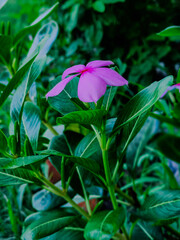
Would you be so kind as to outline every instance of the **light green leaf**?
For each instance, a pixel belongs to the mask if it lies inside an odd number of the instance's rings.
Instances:
[[[111,135],[112,135],[119,131],[123,126],[131,121],[152,107],[158,100],[170,85],[172,85],[173,81],[173,76],[168,76],[160,81],[152,83],[151,85],[141,91],[137,94],[127,103],[123,109],[119,114],[113,130]]]
[[[21,39],[22,38],[27,34],[29,34],[31,30],[32,30],[40,23],[46,18],[56,9],[59,4],[59,2],[56,3],[50,8],[42,14],[35,20],[34,19],[33,23],[20,31],[21,32],[17,33],[14,39],[14,44],[17,44]]]
[[[101,1],[95,1],[92,5],[93,9],[96,10],[96,11],[101,13],[105,11],[105,6],[103,2]]]
[[[35,106],[34,104],[30,102],[26,102],[23,109],[23,113],[22,118],[24,126],[24,131],[25,129],[26,134],[28,137],[31,144],[33,150],[35,151],[37,148],[39,134],[41,122],[40,115],[40,111],[39,107]]]
[[[148,196],[141,208],[138,212],[138,216],[145,220],[151,221],[155,221],[166,220],[179,217],[180,215],[180,190],[162,190],[150,196]]]
[[[112,236],[116,233],[123,223],[125,218],[125,212],[123,208],[118,208],[117,210],[105,211],[99,212],[93,215],[90,220],[85,227],[84,236],[86,240],[98,240],[103,239],[110,240]]]
[[[158,33],[156,34],[158,35],[168,37],[176,36],[180,36],[180,26],[172,26],[165,28],[165,29]]]
[[[83,111],[73,112],[66,115],[62,117],[57,118],[57,123],[60,124],[68,124],[72,123],[87,124],[91,125],[101,126],[103,118],[103,117],[106,113],[106,111],[98,109],[99,110],[91,110]]]

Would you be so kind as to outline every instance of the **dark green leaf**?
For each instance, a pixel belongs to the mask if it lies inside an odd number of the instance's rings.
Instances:
[[[103,118],[103,117],[106,113],[106,111],[97,109],[99,110],[91,110],[83,111],[73,112],[66,115],[60,118],[57,118],[57,123],[60,124],[68,124],[72,123],[87,124],[91,125],[90,124],[98,126],[101,126]]]
[[[35,173],[33,171],[21,168],[16,168],[18,169],[6,170],[0,170],[0,186],[6,186],[17,185],[25,183],[34,183],[38,185],[41,185],[41,182],[36,177]]]
[[[4,158],[0,158],[0,169],[14,169],[19,167],[23,167],[34,163],[42,160],[47,159],[48,155],[38,155],[34,156],[31,156],[15,158],[15,159]]]
[[[50,235],[67,226],[73,222],[78,217],[70,216],[66,216],[58,217],[59,214],[55,214],[53,215],[50,213],[46,213],[46,216],[35,221],[30,224],[25,230],[22,236],[22,240],[30,240],[39,239]]]
[[[4,90],[0,97],[0,106],[2,105],[9,95],[13,89],[17,87],[17,85],[19,85],[22,80],[29,71],[29,69],[31,66],[36,56],[35,56],[31,59],[17,71],[13,78],[12,78]]]
[[[77,78],[75,78],[68,83],[63,91],[58,95],[54,97],[49,97],[48,100],[49,104],[56,110],[62,114],[64,115],[71,112],[77,111],[79,109],[70,101],[72,97],[73,98],[77,98],[77,88],[79,79]],[[50,89],[52,89],[57,83],[61,81],[61,77],[57,77],[54,81],[50,83]]]
[[[168,134],[161,134],[157,139],[155,142],[157,145],[158,150],[162,153],[168,158],[172,159],[172,160],[177,162],[180,163],[180,153],[179,149],[180,143],[180,137],[174,135]]]
[[[0,35],[0,46],[4,46],[0,48],[0,62],[1,62],[6,65],[8,62],[9,64],[10,52],[10,51],[12,43],[12,37],[7,35]],[[5,59],[5,63],[4,61]]]
[[[113,130],[112,134],[114,134],[119,131],[120,128],[134,119],[152,107],[162,95],[171,84],[172,86],[173,81],[173,77],[172,76],[168,76],[160,81],[152,83],[151,85],[141,91],[137,94],[127,103],[123,109],[119,114]]]
[[[96,240],[103,239],[110,240],[113,235],[117,232],[123,223],[125,218],[125,212],[123,208],[120,208],[116,210],[106,211],[99,212],[93,215],[90,220],[85,227],[84,236],[86,240]]]
[[[180,215],[180,190],[162,190],[150,196],[148,196],[141,208],[138,212],[138,216],[145,220],[152,221],[166,220],[179,217]]]
[[[8,143],[7,144],[7,139],[5,135],[2,131],[1,129],[0,132],[0,152],[2,152],[2,153],[6,151]]]

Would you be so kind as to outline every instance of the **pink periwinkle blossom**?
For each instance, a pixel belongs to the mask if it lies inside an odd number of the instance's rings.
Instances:
[[[168,87],[166,91],[162,94],[161,98],[165,96],[167,92],[172,90],[175,89],[179,89],[179,93],[180,91],[180,83],[178,83],[174,85]]]
[[[105,94],[107,85],[114,86],[120,86],[127,85],[128,81],[115,71],[111,69],[106,67],[107,66],[114,64],[112,61],[94,60],[96,61],[89,62],[86,66],[84,65],[76,65],[69,68],[64,71],[62,75],[62,81],[58,83],[55,87],[46,94],[46,98],[51,97],[58,95],[73,78],[80,75],[79,83],[78,84],[78,96],[81,101],[86,102],[96,102]],[[74,75],[69,75],[72,74]]]

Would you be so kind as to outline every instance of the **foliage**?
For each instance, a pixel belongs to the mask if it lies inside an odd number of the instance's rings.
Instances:
[[[180,83],[180,74],[178,63],[180,56],[176,48],[179,40],[178,11],[178,1],[146,1],[118,0],[86,0],[48,1],[2,0],[0,4],[0,153],[0,239],[40,239],[44,240],[59,239],[86,240],[95,239],[179,239],[180,211],[180,171],[179,167],[180,157],[179,145],[180,139],[180,92],[176,89],[169,92],[162,98],[163,93],[174,83]],[[95,103],[83,103],[77,97],[78,77],[69,82],[59,95],[46,100],[45,94],[61,80],[61,75],[66,68],[76,64],[83,64],[96,59],[109,59],[116,63],[112,69],[124,76],[130,85],[121,87],[108,86],[105,94]],[[59,181],[53,181],[54,175]]]

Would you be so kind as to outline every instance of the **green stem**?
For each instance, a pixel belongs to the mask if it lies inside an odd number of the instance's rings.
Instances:
[[[105,174],[107,185],[107,186],[110,196],[113,206],[114,209],[117,209],[118,207],[118,206],[115,195],[114,186],[113,182],[111,180],[110,170],[109,166],[108,157],[108,152],[106,148],[106,139],[105,128],[103,124],[102,128],[101,145],[102,155],[104,168]]]
[[[49,122],[42,121],[43,124],[56,136],[60,135],[58,133],[52,126]]]
[[[61,165],[61,178],[62,186],[63,190],[66,190],[65,173],[65,158],[66,157],[62,156]]]
[[[68,202],[69,202],[74,209],[75,209],[82,215],[87,219],[89,220],[90,218],[89,214],[86,212],[78,205],[72,200],[66,192],[61,190],[58,188],[52,183],[48,180],[42,175],[41,176],[36,174],[38,179],[43,183],[46,184],[42,187],[45,189],[63,198]]]
[[[125,199],[131,204],[134,205],[135,203],[133,199],[134,198],[132,198],[126,194],[120,189],[117,187],[115,189],[119,195],[123,197]]]
[[[84,196],[87,209],[87,210],[90,216],[91,214],[92,216],[92,213],[90,205],[88,196],[83,182],[80,172],[78,167],[76,167],[77,172],[80,180],[83,191]]]

